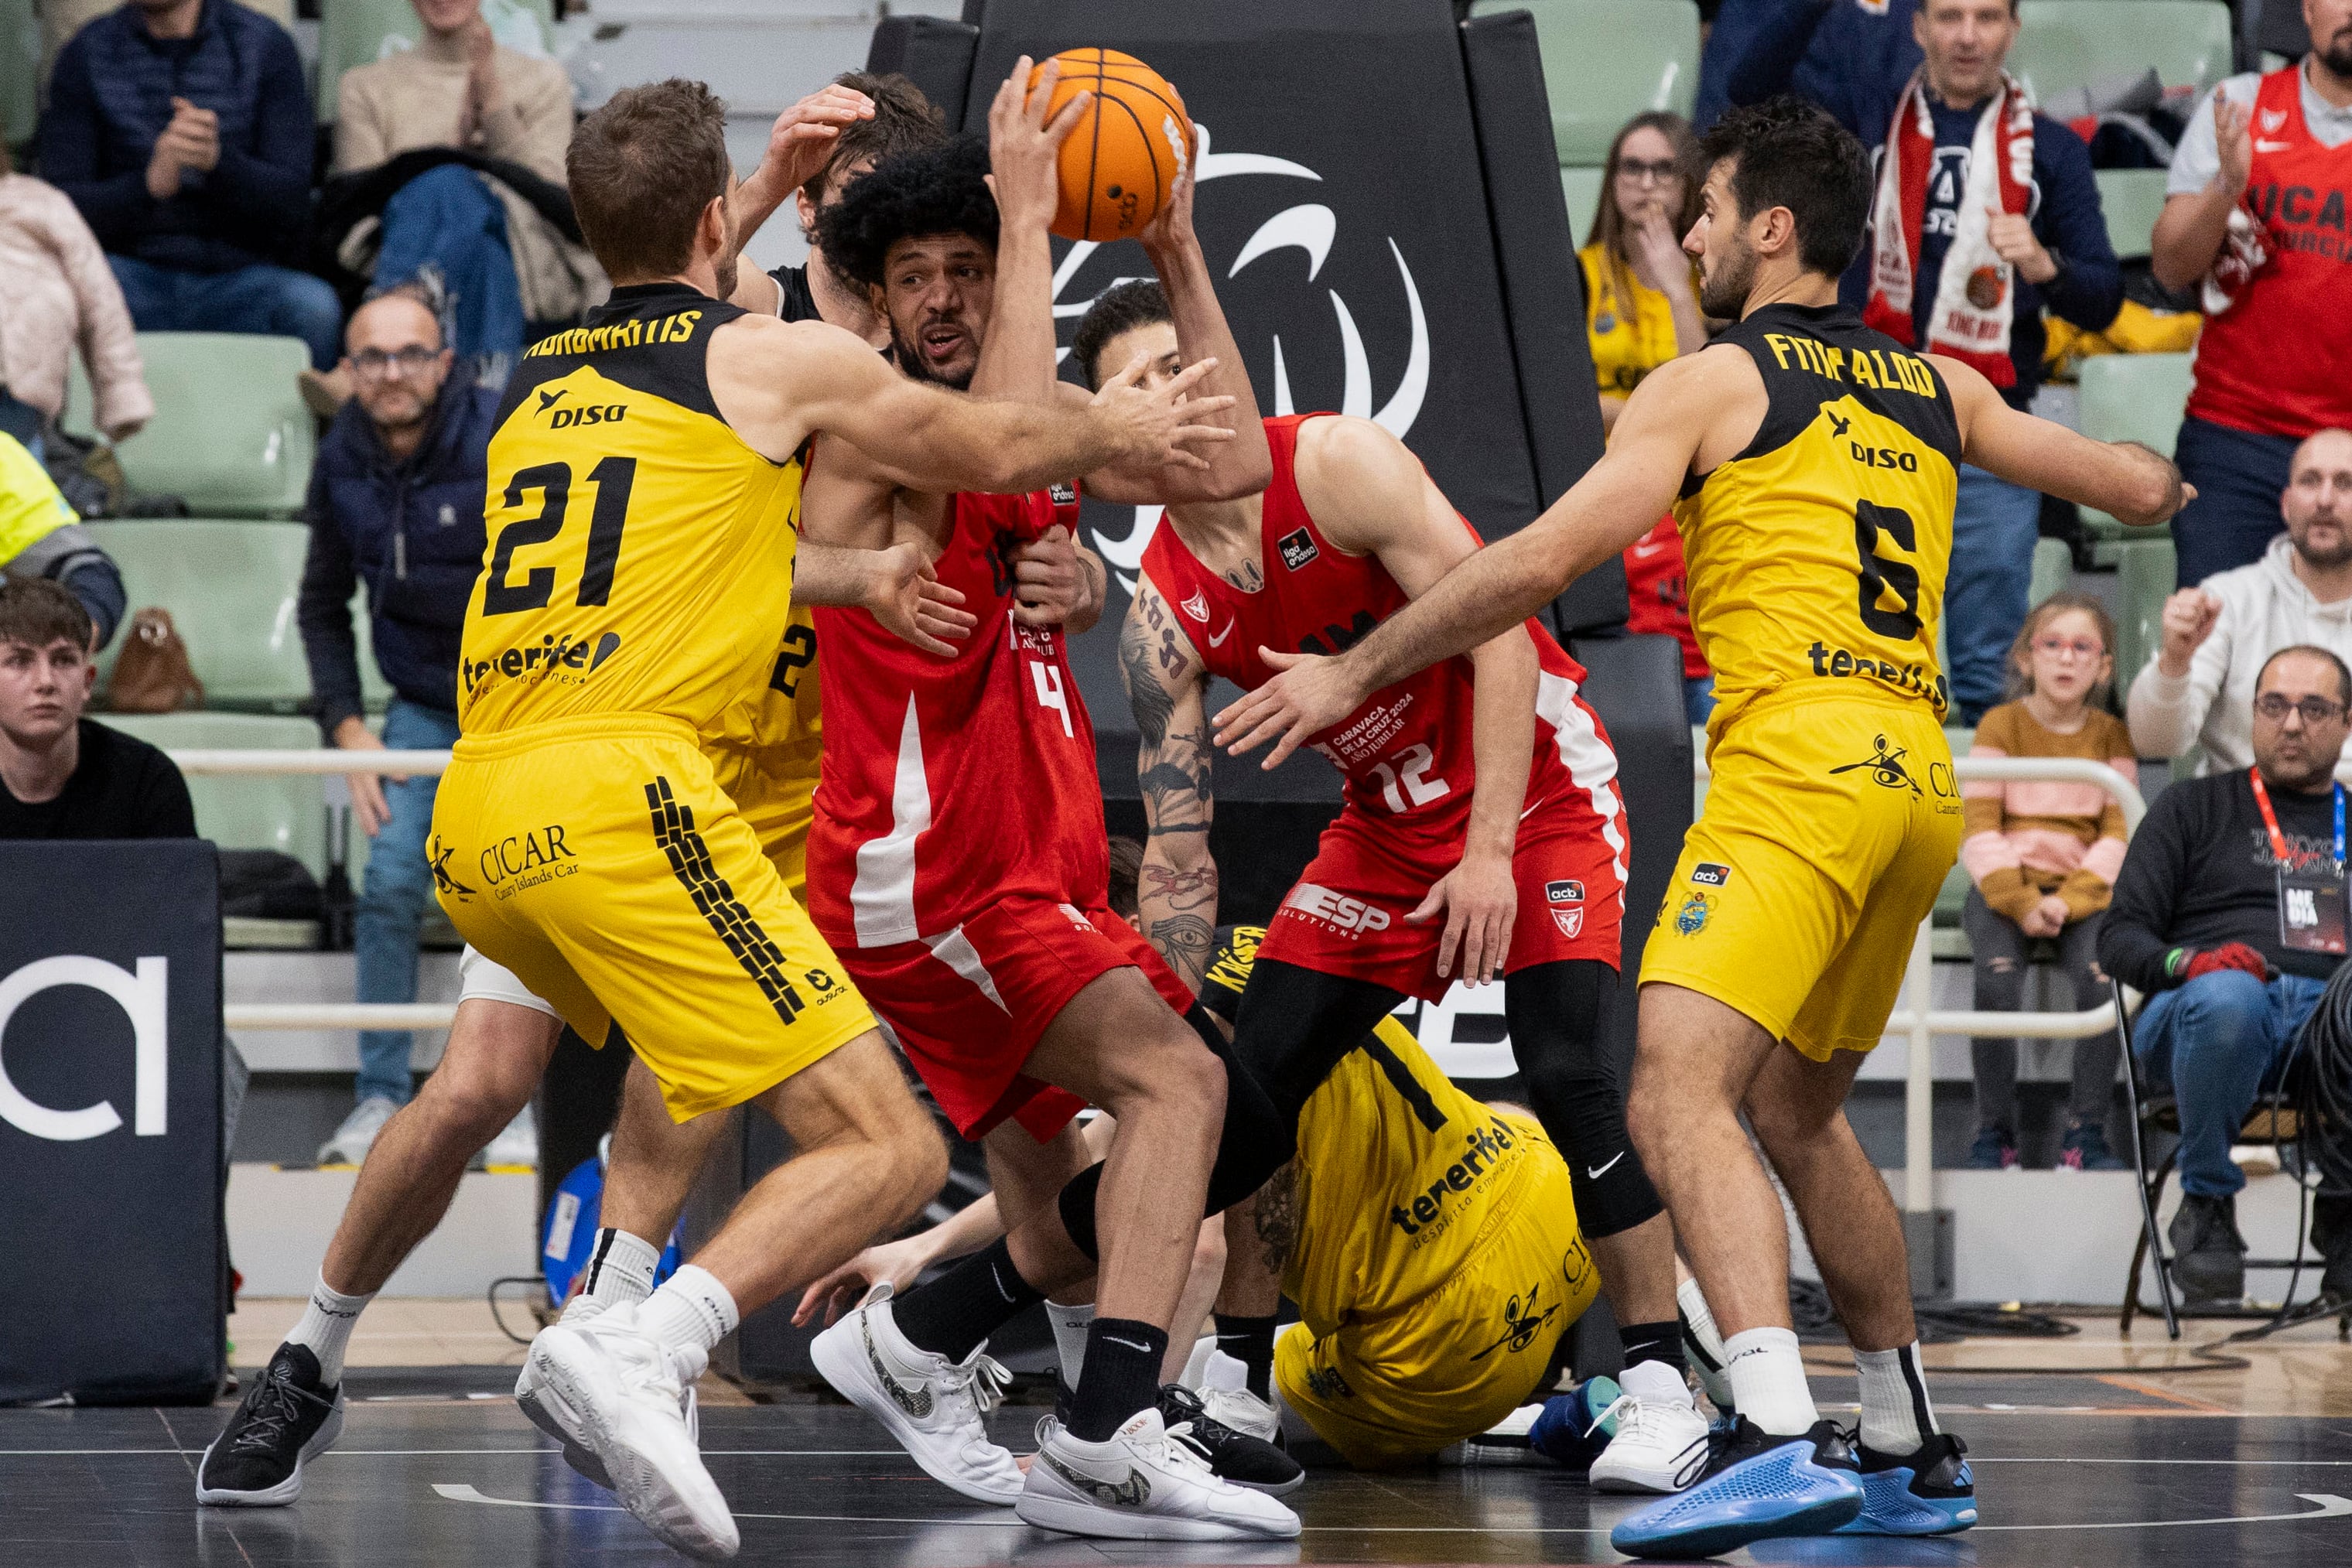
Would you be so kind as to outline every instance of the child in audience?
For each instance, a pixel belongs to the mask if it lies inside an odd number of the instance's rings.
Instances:
[[[2099,785],[2084,782],[1976,780],[1964,785],[1965,834],[1959,856],[1973,883],[1962,919],[1974,956],[1974,1006],[1980,1011],[2018,1011],[2032,940],[2053,938],[2078,1009],[2095,1007],[2106,995],[2106,982],[2095,961],[2095,935],[2126,849],[2122,808]],[[2066,758],[2104,761],[2131,779],[2136,763],[2126,727],[2107,709],[2113,674],[2114,622],[2103,605],[2086,594],[2060,591],[2030,612],[2009,654],[2011,700],[1985,713],[1969,752],[1971,758]],[[2067,1123],[2057,1164],[2061,1169],[2115,1169],[2105,1132],[2118,1061],[2117,1036],[2112,1031],[2075,1040]],[[2017,1166],[2017,1041],[1979,1038],[1972,1045],[1979,1129],[1968,1161],[1973,1168],[2000,1169]]]

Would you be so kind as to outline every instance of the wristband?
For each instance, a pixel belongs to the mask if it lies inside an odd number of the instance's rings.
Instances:
[[[2169,950],[2164,956],[2163,964],[2164,971],[2168,977],[2177,977],[2184,972],[2188,964],[2195,955],[2195,950],[2183,946]]]

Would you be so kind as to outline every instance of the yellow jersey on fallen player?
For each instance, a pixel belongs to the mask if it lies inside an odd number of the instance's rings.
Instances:
[[[772,677],[788,625],[803,463],[774,461],[751,448],[717,413],[705,370],[711,332],[745,312],[678,283],[619,287],[581,326],[531,345],[519,361],[489,444],[486,560],[467,611],[457,688],[462,730],[484,736],[541,722],[610,715],[652,715],[680,720],[707,739],[718,735],[730,708],[756,696]]]
[[[1750,444],[1702,476],[1688,477],[1674,510],[1684,544],[1691,627],[1717,682],[1713,736],[1754,699],[1800,682],[1822,682],[1823,695],[1860,690],[1918,702],[1940,718],[1948,704],[1936,643],[1949,560],[1961,444],[1950,391],[1928,361],[1870,329],[1846,308],[1771,305],[1751,314],[1716,339],[1747,351],[1764,379],[1769,411]]]

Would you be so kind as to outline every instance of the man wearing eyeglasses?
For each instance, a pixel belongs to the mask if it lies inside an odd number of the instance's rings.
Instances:
[[[2182,1133],[2178,1162],[2184,1199],[2169,1228],[2177,1281],[2191,1303],[2242,1298],[2245,1243],[2235,1224],[2234,1198],[2246,1176],[2230,1158],[2231,1145],[2260,1092],[2282,1075],[2294,1039],[2346,953],[2346,793],[2333,775],[2348,733],[2352,674],[2339,654],[2304,643],[2275,652],[2260,666],[2252,707],[2252,765],[2176,784],[2158,796],[2126,852],[2097,947],[2105,972],[2150,996],[2133,1031],[2133,1046],[2150,1082],[2176,1094]]]
[[[322,438],[306,510],[311,531],[298,618],[322,729],[330,745],[352,750],[446,748],[457,739],[456,676],[463,617],[485,548],[486,455],[498,399],[456,365],[430,295],[404,285],[363,303],[347,327],[346,351],[356,391]],[[354,821],[373,841],[356,915],[357,998],[364,1003],[415,1000],[418,928],[435,886],[425,848],[437,780],[430,777],[392,780],[360,772],[349,776]],[[404,1030],[362,1032],[354,1108],[320,1153],[320,1164],[363,1162],[377,1130],[411,1096],[410,1035]],[[394,695],[379,737],[365,720],[352,606],[354,590],[364,581],[374,658]]]

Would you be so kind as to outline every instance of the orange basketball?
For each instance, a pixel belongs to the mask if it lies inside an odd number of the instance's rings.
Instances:
[[[1062,147],[1059,159],[1060,201],[1051,231],[1072,240],[1110,241],[1133,236],[1156,215],[1178,172],[1190,167],[1194,154],[1192,125],[1178,90],[1144,63],[1118,51],[1093,47],[1067,50],[1055,57],[1061,68],[1047,118],[1080,90],[1097,95]],[[1044,69],[1041,63],[1032,73],[1032,89]]]

